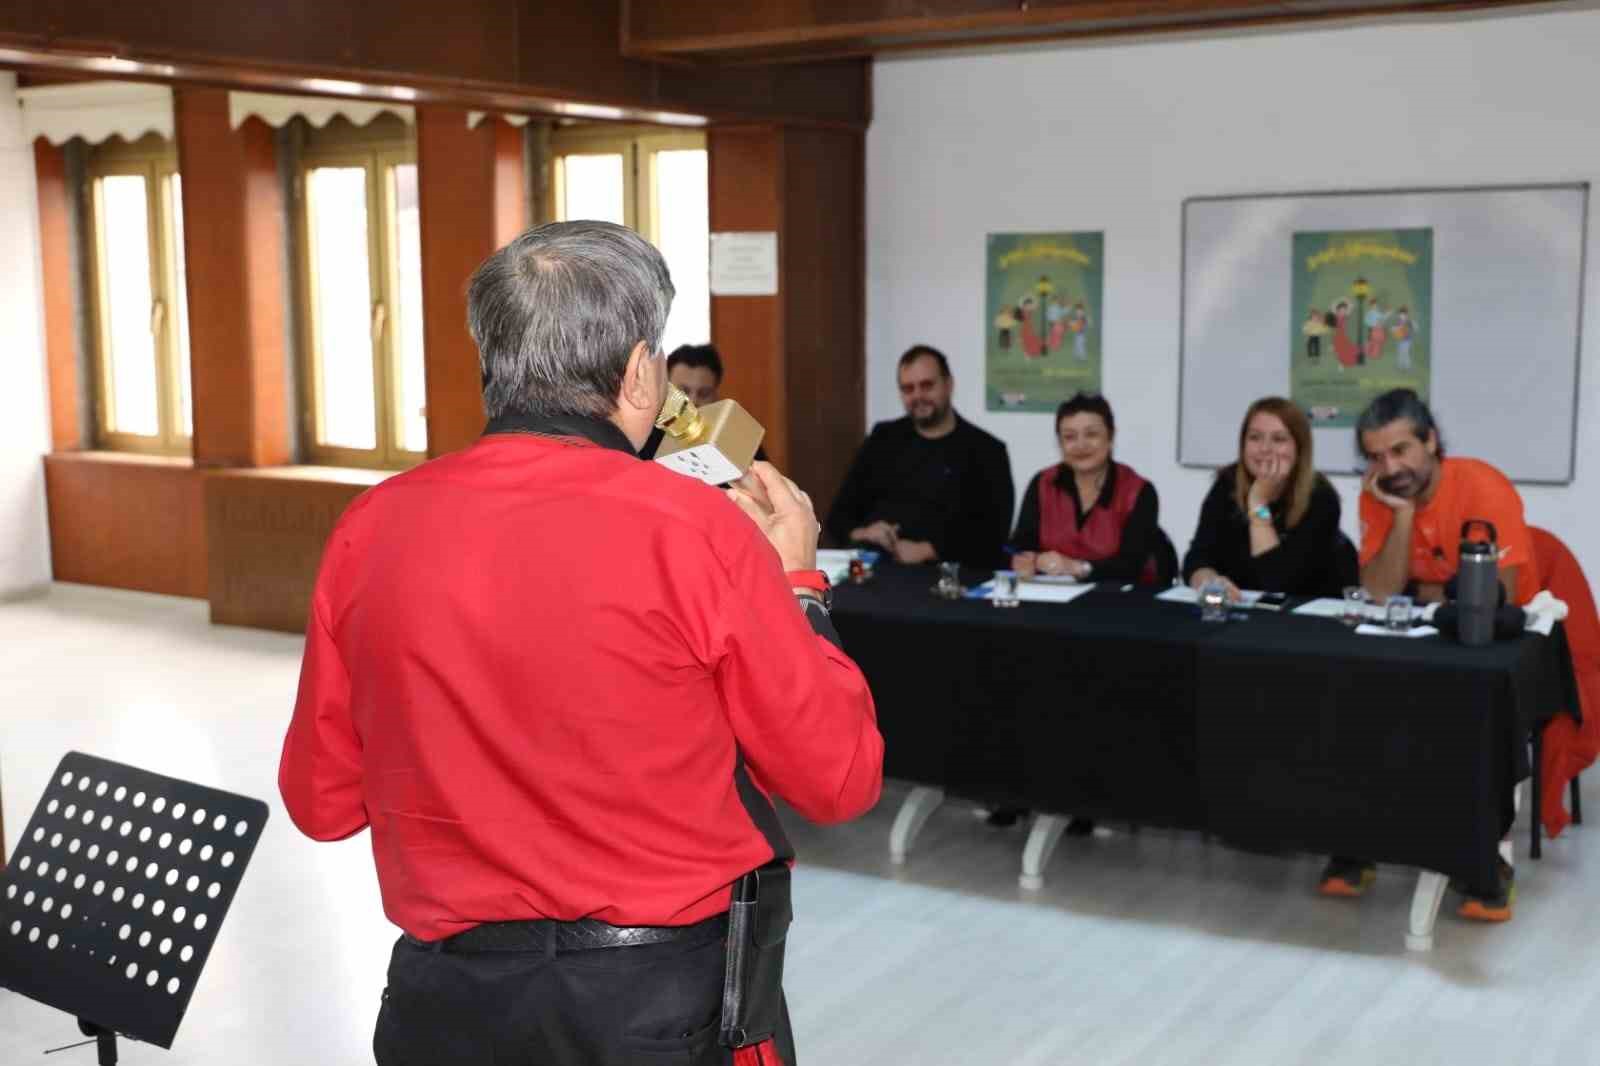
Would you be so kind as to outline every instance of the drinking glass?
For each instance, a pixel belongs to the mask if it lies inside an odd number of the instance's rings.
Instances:
[[[1219,623],[1227,621],[1228,609],[1227,586],[1219,579],[1214,579],[1204,583],[1199,591],[1199,598],[1201,621],[1209,623]]]
[[[942,562],[938,564],[939,570],[939,576],[935,591],[942,598],[950,600],[960,599],[962,594],[960,581],[959,562]]]
[[[1363,586],[1350,586],[1343,589],[1343,611],[1341,619],[1346,626],[1355,627],[1367,621],[1368,615],[1369,596]]]
[[[1406,632],[1411,628],[1413,602],[1411,597],[1403,595],[1393,595],[1387,598],[1385,616],[1387,627],[1392,631]]]
[[[995,607],[1015,607],[1019,605],[1020,601],[1018,593],[1018,578],[1015,570],[996,570],[994,576],[993,583],[992,602]]]

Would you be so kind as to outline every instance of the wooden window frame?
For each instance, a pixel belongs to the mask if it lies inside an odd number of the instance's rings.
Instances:
[[[554,219],[565,219],[565,158],[574,155],[621,155],[623,159],[623,191],[624,225],[634,229],[653,243],[659,242],[659,206],[656,193],[655,154],[660,151],[681,150],[707,150],[707,137],[702,131],[665,130],[655,126],[628,126],[583,125],[558,128],[551,133],[549,146],[553,197]]]
[[[182,362],[175,309],[188,303],[177,298],[186,279],[178,275],[176,207],[181,213],[181,197],[174,203],[172,179],[181,177],[174,145],[153,133],[133,143],[110,143],[90,148],[84,191],[92,336],[95,446],[110,450],[186,457],[192,455],[192,435],[181,427]],[[152,301],[151,316],[155,335],[157,417],[158,431],[154,437],[114,430],[115,398],[109,314],[109,280],[106,270],[104,215],[101,180],[116,176],[137,176],[145,179]]]
[[[403,469],[425,461],[428,452],[408,450],[401,446],[401,356],[398,333],[400,274],[398,251],[398,206],[393,169],[418,162],[413,135],[399,134],[381,120],[368,127],[356,128],[338,119],[325,130],[310,132],[299,155],[294,204],[298,261],[301,409],[305,458],[316,464],[383,469]],[[322,355],[315,326],[317,313],[316,258],[311,235],[308,175],[319,167],[358,167],[366,171],[370,328],[376,446],[369,450],[323,443],[324,411],[320,389]]]

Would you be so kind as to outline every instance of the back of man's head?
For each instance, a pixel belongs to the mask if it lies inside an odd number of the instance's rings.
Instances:
[[[679,366],[694,368],[704,368],[713,374],[716,384],[720,386],[724,375],[723,363],[716,347],[710,344],[696,345],[686,344],[678,347],[668,357],[668,373]]]
[[[1358,454],[1366,454],[1363,442],[1364,434],[1378,430],[1402,418],[1409,422],[1416,437],[1426,443],[1430,433],[1437,434],[1437,455],[1444,456],[1444,441],[1431,410],[1413,389],[1399,387],[1375,397],[1358,418],[1355,429]]]
[[[675,290],[661,253],[634,231],[611,223],[588,220],[552,223],[526,231],[484,261],[473,274],[468,287],[468,325],[479,351],[485,410],[491,419],[511,411],[534,415],[579,415],[603,419],[613,412],[631,351],[642,341],[657,354]]]
[[[951,374],[947,358],[941,351],[926,344],[916,344],[909,348],[900,358],[897,365],[897,371],[903,369],[920,358],[932,358],[936,363],[943,378],[949,379]]]

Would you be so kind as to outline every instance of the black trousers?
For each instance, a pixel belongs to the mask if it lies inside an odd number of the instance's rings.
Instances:
[[[734,1053],[718,1043],[725,946],[721,939],[571,951],[454,953],[415,945],[403,936],[394,946],[373,1042],[377,1066],[635,1066],[644,1063],[683,1066],[728,1066]],[[793,1039],[786,1008],[777,1042],[784,1066],[795,1066]]]

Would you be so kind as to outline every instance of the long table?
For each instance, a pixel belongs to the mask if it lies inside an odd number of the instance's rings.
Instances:
[[[1415,914],[1409,944],[1425,948],[1447,877],[1475,886],[1494,886],[1498,846],[1513,821],[1515,784],[1529,775],[1528,740],[1550,716],[1576,706],[1571,661],[1563,629],[1473,649],[1439,638],[1406,639],[1359,636],[1336,620],[1252,610],[1224,624],[1202,623],[1195,607],[1157,601],[1150,589],[1102,585],[1069,604],[1028,603],[1005,609],[980,600],[945,601],[931,595],[931,570],[890,566],[865,585],[839,588],[833,616],[846,648],[870,680],[886,745],[885,773],[919,784],[896,823],[890,850],[899,861],[922,823],[946,791],[988,804],[1041,810],[1023,857],[1023,884],[1038,886],[1067,814],[1202,831],[1250,848],[1348,855],[1423,868]]]

